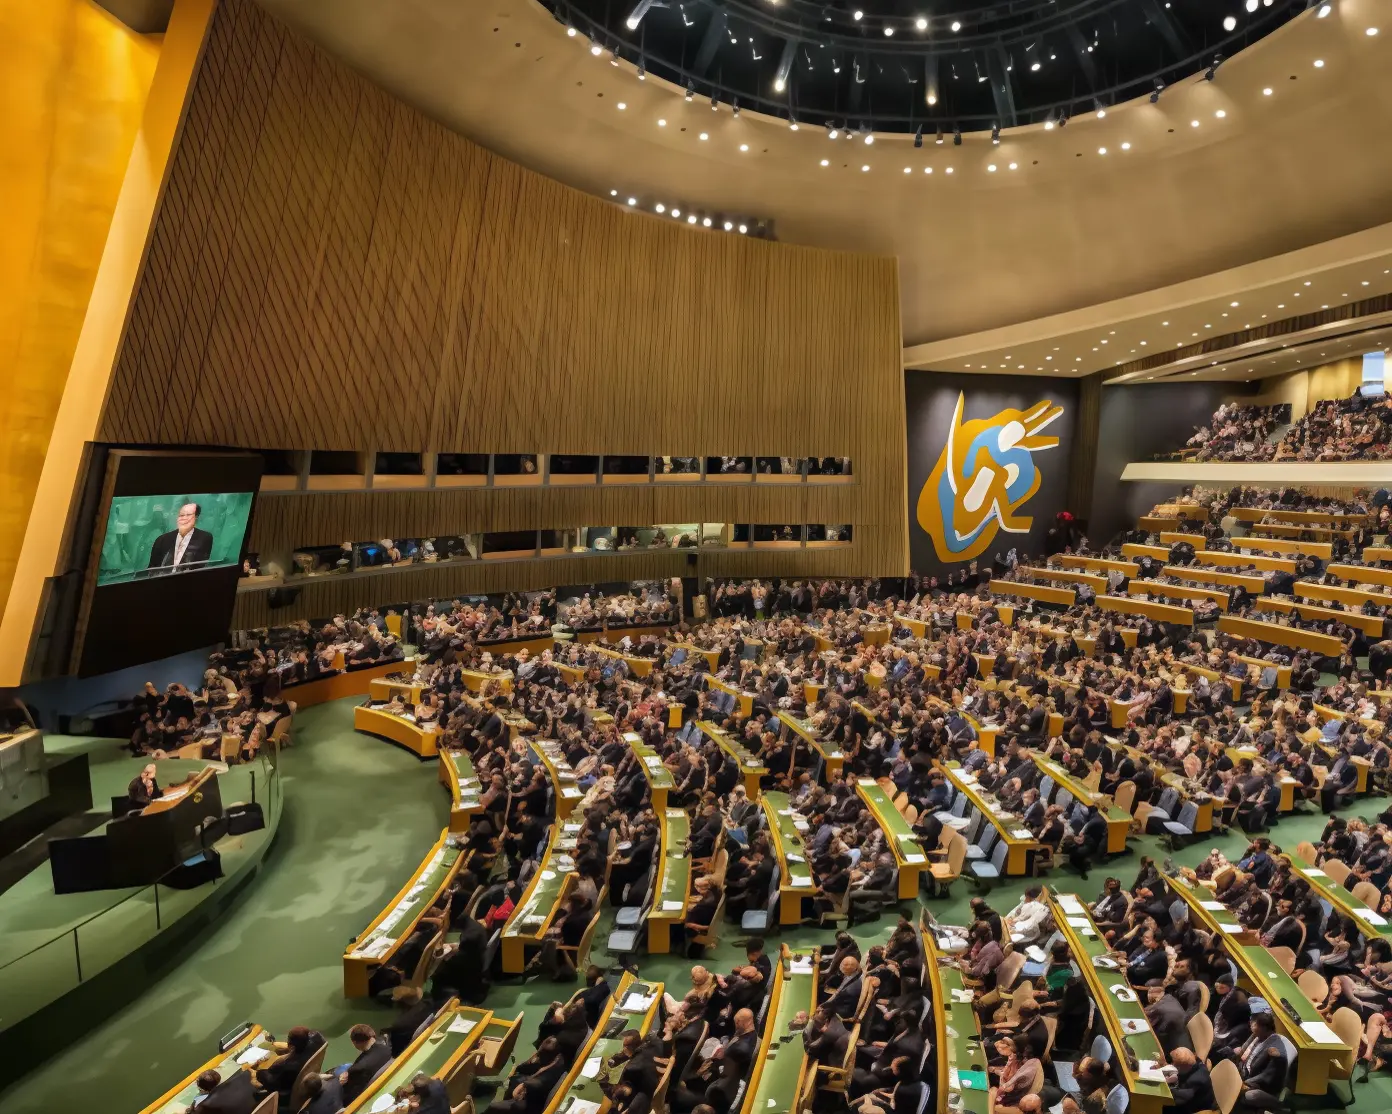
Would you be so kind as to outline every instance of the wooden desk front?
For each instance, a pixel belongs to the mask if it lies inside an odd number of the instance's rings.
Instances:
[[[1129,1057],[1121,1054],[1122,1048],[1129,1048],[1138,1063],[1145,1062],[1158,1066],[1166,1061],[1158,1040],[1145,1017],[1144,1006],[1138,993],[1128,986],[1124,965],[1117,964],[1111,969],[1096,966],[1095,960],[1108,955],[1109,948],[1086,905],[1075,894],[1049,894],[1048,900],[1056,925],[1066,941],[1104,1023],[1109,1041],[1117,1052],[1111,1062],[1130,1095],[1128,1114],[1158,1114],[1173,1101],[1169,1086],[1162,1080],[1146,1080],[1128,1063]],[[1138,1032],[1128,1033],[1122,1022],[1140,1022],[1144,1027]]]
[[[1191,580],[1196,582],[1222,585],[1228,587],[1243,587],[1250,595],[1259,596],[1265,591],[1266,583],[1260,575],[1246,575],[1214,568],[1208,568],[1200,566],[1176,566],[1166,565],[1162,570],[1165,575],[1184,580]]]
[[[1165,598],[1197,601],[1206,600],[1215,603],[1220,611],[1227,612],[1229,599],[1227,591],[1194,586],[1175,585],[1151,580],[1132,580],[1127,587],[1127,596],[1160,596]]]
[[[892,799],[873,778],[860,778],[857,782],[857,793],[870,810],[885,837],[885,842],[894,856],[898,874],[898,897],[904,900],[915,898],[919,892],[921,875],[927,868],[927,857],[910,824],[894,805]]]
[[[1329,657],[1339,657],[1344,645],[1338,638],[1298,628],[1282,626],[1278,624],[1246,619],[1234,616],[1221,616],[1217,628],[1220,633],[1228,633],[1240,638],[1250,638],[1271,644],[1311,650]]]
[[[413,674],[415,670],[414,657],[374,664],[365,668],[344,672],[295,685],[286,686],[282,691],[286,701],[295,701],[298,710],[350,696],[367,696],[372,680],[399,673]]]
[[[1234,539],[1234,548],[1241,551],[1260,550],[1277,553],[1314,556],[1326,561],[1332,559],[1332,543],[1328,542],[1302,541],[1279,538],[1263,537],[1258,539]]]
[[[1101,609],[1115,612],[1142,615],[1157,621],[1192,626],[1194,622],[1193,609],[1124,597],[1106,595],[1098,597],[1096,602]]]
[[[1392,607],[1392,594],[1362,589],[1300,581],[1295,584],[1295,594],[1301,598],[1319,601],[1338,601],[1352,608],[1358,608],[1367,603],[1382,607]]]
[[[354,729],[397,743],[424,759],[437,756],[440,730],[432,724],[429,728],[420,726],[411,720],[372,707],[360,705],[354,709]]]
[[[1077,594],[1071,589],[1007,580],[992,580],[988,586],[989,590],[993,596],[1017,596],[1031,599],[1044,603],[1065,607],[1073,606]]]
[[[1361,583],[1378,584],[1392,587],[1392,568],[1347,564],[1329,564],[1326,568],[1330,574],[1356,584]],[[1364,550],[1364,555],[1366,560],[1368,551]]]
[[[389,678],[373,678],[369,683],[369,698],[374,701],[386,702],[399,695],[404,702],[414,706],[420,702],[421,694],[428,686],[416,682],[393,679]]]
[[[771,838],[780,865],[780,925],[798,925],[802,918],[801,908],[803,899],[816,896],[819,892],[812,874],[797,817],[791,810],[786,793],[770,791],[764,794],[761,800]]]
[[[1303,618],[1315,621],[1336,621],[1372,637],[1380,637],[1384,623],[1380,616],[1371,616],[1349,611],[1343,611],[1312,604],[1301,603],[1284,598],[1262,597],[1255,601],[1255,609],[1261,612],[1285,614],[1296,614]]]
[[[439,781],[450,790],[451,798],[449,832],[464,832],[468,830],[474,817],[481,809],[480,798],[481,786],[469,756],[461,750],[441,748],[439,752]]]
[[[1238,968],[1245,990],[1270,1002],[1278,1032],[1292,1042],[1297,1050],[1295,1091],[1301,1094],[1324,1095],[1328,1087],[1330,1067],[1333,1061],[1351,1055],[1353,1050],[1339,1041],[1324,1041],[1312,1035],[1303,1027],[1308,1024],[1324,1024],[1321,1015],[1294,980],[1257,941],[1252,933],[1242,930],[1226,908],[1214,909],[1220,903],[1213,901],[1207,890],[1195,887],[1178,877],[1164,876],[1172,891],[1184,901],[1189,910],[1192,923],[1214,934]],[[1286,1001],[1299,1017],[1294,1018],[1281,1006]]]
[[[691,885],[691,861],[688,849],[690,822],[685,810],[668,808],[661,814],[658,872],[655,882],[655,898],[647,917],[648,952],[666,955],[670,950],[670,929],[673,924],[683,923]]]
[[[839,779],[844,762],[844,755],[834,743],[822,740],[816,728],[808,721],[800,719],[785,711],[777,711],[777,717],[783,725],[797,736],[822,758],[825,767],[827,782],[831,783]]]
[[[413,931],[423,915],[435,904],[463,865],[464,857],[461,850],[448,844],[449,832],[446,828],[411,877],[389,904],[349,946],[343,955],[344,995],[349,998],[367,997],[369,992],[369,976],[374,969],[388,962]]]
[[[742,781],[745,787],[748,799],[753,801],[759,798],[761,780],[768,772],[760,760],[753,755],[741,742],[731,738],[715,724],[709,721],[702,720],[697,722],[698,729],[719,746],[722,751],[734,758],[739,767]]]
[[[1108,580],[1104,575],[1067,569],[1054,569],[1022,566],[1016,570],[1019,575],[1042,580],[1047,580],[1063,583],[1078,583],[1090,585],[1099,594],[1106,593],[1108,586]]]

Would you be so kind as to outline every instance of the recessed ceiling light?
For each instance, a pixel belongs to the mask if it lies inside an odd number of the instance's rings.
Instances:
[[[911,174],[911,167],[906,166],[903,170],[903,173],[907,174]]]
[[[1321,59],[1316,59],[1313,64],[1315,68],[1324,68],[1324,61]]]
[[[665,213],[665,208],[664,204],[659,202],[655,206],[655,211],[660,214]]]
[[[1226,117],[1226,110],[1220,109],[1215,112],[1215,117],[1221,119]]]
[[[1322,19],[1328,16],[1332,9],[1332,4],[1326,2],[1321,5],[1317,13],[1317,17]]]
[[[1273,89],[1270,87],[1265,87],[1262,92],[1264,96],[1269,96],[1273,95]]]
[[[1311,281],[1307,280],[1302,284],[1307,287],[1311,285]]]
[[[959,21],[954,21],[951,23],[950,28],[953,32],[957,32],[961,30],[961,25]]]
[[[997,168],[996,164],[989,164],[987,168],[988,172],[996,172]]]
[[[611,189],[611,197],[615,197],[618,195],[618,191],[615,189]]]
[[[1098,147],[1098,154],[1104,156],[1107,154],[1107,149],[1104,145],[1104,147]]]
[[[917,30],[922,31],[926,30],[928,26],[928,20],[923,17],[919,17],[914,24]]]
[[[1012,162],[1008,164],[1008,169],[1013,170],[1017,169],[1018,163]]]
[[[861,168],[862,172],[869,172],[870,168],[869,164],[864,164]]]
[[[1375,37],[1378,33],[1378,27],[1370,27],[1366,29],[1365,34],[1370,37]]]
[[[703,226],[708,228],[712,226],[712,221],[710,217],[705,217],[701,222]]]
[[[697,218],[693,213],[692,215],[688,215],[687,220],[688,223],[693,225],[697,223]]]
[[[1237,21],[1235,17],[1231,15],[1227,15],[1222,21],[1223,30],[1230,32],[1234,31],[1237,25]]]
[[[1128,142],[1123,142],[1121,145],[1121,150],[1126,151],[1131,148],[1131,144]]]
[[[747,224],[740,224],[738,227],[738,232],[741,234],[746,234],[748,230]]]
[[[1200,126],[1200,122],[1197,120],[1191,120],[1191,127],[1197,128]]]
[[[1162,325],[1164,326],[1168,326],[1170,322],[1166,321],[1162,321]]]
[[[827,167],[829,164],[829,160],[825,159],[820,160],[820,165],[823,167]]]
[[[636,206],[637,202],[636,198],[630,197],[627,201],[628,206]]]
[[[702,131],[699,135],[699,139],[702,141],[708,140],[708,133]]]
[[[954,167],[948,167],[945,169],[945,173],[950,175],[954,173]]]
[[[577,34],[577,30],[572,26],[568,26],[566,32],[567,36],[574,38]]]
[[[924,167],[923,173],[928,174],[933,173],[933,167]]]
[[[739,150],[742,152],[747,152],[749,148],[747,144],[741,144]]]
[[[671,211],[671,216],[674,218],[680,218],[681,214],[681,210],[674,207]]]
[[[1232,301],[1229,306],[1236,308],[1241,304],[1237,301]]]

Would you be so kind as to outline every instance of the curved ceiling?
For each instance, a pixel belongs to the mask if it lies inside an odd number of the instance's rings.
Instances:
[[[961,0],[945,5],[907,0],[541,0],[559,20],[599,47],[701,96],[820,126],[832,118],[852,128],[916,132],[987,130],[1069,116],[1144,95],[1216,66],[1305,10],[1307,0],[1167,0]]]
[[[749,111],[737,115],[653,76],[641,81],[633,64],[592,51],[534,0],[336,0],[258,0],[389,91],[509,158],[592,193],[634,201],[635,219],[669,219],[673,206],[718,218],[769,218],[782,240],[899,257],[902,327],[906,343],[916,344],[988,330],[1135,295],[1318,244],[1383,223],[1392,201],[1392,144],[1381,141],[1392,110],[1392,4],[1387,0],[1337,0],[1328,19],[1311,9],[1223,64],[1211,82],[1200,76],[1108,111],[1073,117],[1065,128],[1036,125],[1003,131],[998,147],[984,134],[915,147],[910,135],[879,134],[873,144]]]

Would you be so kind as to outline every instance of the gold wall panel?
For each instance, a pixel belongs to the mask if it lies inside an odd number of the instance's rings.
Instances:
[[[253,546],[296,545],[471,530],[688,521],[853,523],[862,572],[901,575],[907,564],[903,396],[896,261],[758,241],[625,210],[510,163],[403,105],[245,0],[224,0],[219,9],[109,397],[102,436],[109,441],[224,445],[262,449],[849,456],[857,483],[836,489],[745,487],[693,492],[674,487],[462,491],[265,498],[257,511]]]

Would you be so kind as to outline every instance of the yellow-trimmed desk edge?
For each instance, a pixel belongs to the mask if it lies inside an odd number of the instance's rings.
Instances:
[[[447,1029],[459,1015],[467,1012],[479,1015],[468,1033],[464,1035],[458,1047],[431,1078],[444,1079],[454,1072],[462,1060],[475,1050],[484,1032],[493,1019],[493,1011],[465,1005],[452,998],[439,1011],[427,1029],[418,1036],[375,1077],[358,1097],[344,1109],[343,1114],[360,1114],[383,1093],[392,1076],[395,1064],[403,1064],[443,1027]]]
[[[426,866],[443,847],[450,834],[446,827],[408,880],[365,929],[356,936],[343,953],[344,995],[349,998],[367,997],[370,968],[388,962],[402,942],[412,933],[426,912],[433,906],[464,864],[466,856],[462,850],[444,876],[432,899],[422,904],[420,911],[409,923],[398,927],[395,944],[384,954],[376,957],[356,956],[352,954],[358,943],[370,935],[387,915],[400,903],[425,871]]]
[[[252,1024],[245,1034],[226,1050],[219,1053],[202,1064],[163,1094],[160,1098],[143,1108],[140,1114],[158,1114],[182,1092],[196,1083],[199,1076],[206,1070],[215,1069],[244,1052],[266,1032],[261,1025]]]

